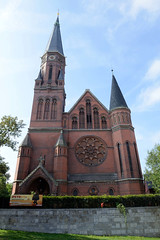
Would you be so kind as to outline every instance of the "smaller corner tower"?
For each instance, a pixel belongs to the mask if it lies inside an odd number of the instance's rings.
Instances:
[[[28,133],[21,144],[20,144],[18,153],[17,162],[16,170],[15,175],[15,180],[13,184],[12,194],[13,194],[19,190],[18,188],[19,184],[22,180],[26,178],[29,172],[30,162],[31,162],[32,150],[32,146],[30,138],[29,133]]]
[[[125,100],[114,75],[112,75],[112,83],[111,92],[110,105],[111,125],[113,141],[114,151],[115,155],[115,159],[118,175],[119,190],[121,194],[138,194],[143,193],[143,182],[141,170],[138,153],[135,135],[131,120],[131,112],[127,105]]]
[[[58,183],[58,191],[60,194],[61,195],[66,195],[67,193],[67,145],[64,139],[63,135],[63,131],[61,129],[61,132],[57,142],[55,145],[54,162],[54,177],[55,179]]]

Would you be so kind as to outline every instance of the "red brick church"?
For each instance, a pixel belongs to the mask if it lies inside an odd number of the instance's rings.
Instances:
[[[69,111],[65,113],[65,101],[66,97],[64,85],[65,85],[65,58],[62,43],[60,29],[59,18],[58,16],[55,25],[45,52],[41,59],[41,63],[39,75],[35,81],[33,104],[29,129],[25,138],[19,148],[15,178],[13,186],[13,194],[24,194],[36,191],[41,194],[64,195],[101,195],[105,194],[110,195],[139,194],[144,193],[144,186],[135,135],[131,120],[131,113],[116,80],[115,76],[112,74],[112,82],[110,104],[109,110],[96,98],[90,90],[86,90]]]

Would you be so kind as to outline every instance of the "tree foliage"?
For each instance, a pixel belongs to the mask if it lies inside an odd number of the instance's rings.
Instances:
[[[0,125],[0,147],[6,146],[11,148],[16,151],[16,147],[17,143],[16,138],[20,136],[22,131],[22,129],[25,125],[22,120],[18,120],[18,117],[4,116],[1,118]],[[1,155],[0,158],[0,196],[4,197],[9,195],[11,191],[11,184],[7,183],[8,179],[9,181],[10,174],[8,173],[9,169],[9,167],[7,163],[5,162],[3,157]]]
[[[9,194],[9,186],[7,186],[7,180],[9,179],[10,175],[8,172],[9,170],[9,165],[8,167],[7,163],[4,162],[4,157],[3,159],[0,155],[0,196],[3,197],[8,196]]]
[[[22,129],[25,125],[23,122],[23,120],[19,120],[19,122],[17,117],[5,116],[4,116],[1,118],[0,125],[0,147],[3,146],[11,147],[14,150],[16,150],[17,141],[15,139],[21,135]]]
[[[146,181],[149,182],[150,186],[152,186],[158,194],[159,192],[160,194],[160,144],[156,144],[152,150],[150,151],[148,151],[148,155],[146,161],[145,178]]]

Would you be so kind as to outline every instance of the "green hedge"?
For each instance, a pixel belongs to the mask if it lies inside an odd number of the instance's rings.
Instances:
[[[51,208],[49,209],[56,208],[99,208],[101,207],[101,203],[104,203],[104,207],[110,208],[114,208],[120,203],[121,203],[126,207],[134,207],[155,206],[160,206],[160,194],[154,194],[156,195],[151,194],[153,195],[135,195],[115,196],[106,196],[108,195],[100,196],[80,196],[76,197],[72,196],[44,196],[43,199],[43,204],[42,208]],[[8,208],[9,206],[9,197],[0,197],[0,208]]]
[[[101,207],[101,203],[104,203],[104,207],[113,208],[114,208],[120,203],[121,203],[126,207],[133,207],[154,206],[160,206],[160,195],[156,194],[158,195],[135,195],[115,196],[83,196],[79,197],[69,196],[44,196],[43,199],[43,208],[99,208]]]

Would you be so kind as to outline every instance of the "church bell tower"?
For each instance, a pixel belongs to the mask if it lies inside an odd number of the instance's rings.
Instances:
[[[32,112],[30,126],[30,128],[35,127],[53,127],[53,120],[54,122],[54,126],[58,127],[62,127],[62,113],[64,112],[65,102],[64,78],[65,70],[65,58],[63,50],[60,31],[59,16],[58,16],[54,26],[54,28],[48,43],[46,50],[44,54],[41,58],[41,64],[39,74],[35,81],[34,96]]]

